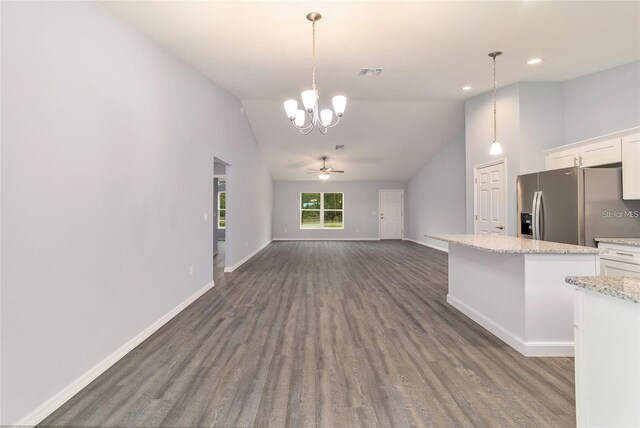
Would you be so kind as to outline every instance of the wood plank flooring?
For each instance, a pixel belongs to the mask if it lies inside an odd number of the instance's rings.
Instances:
[[[567,358],[525,358],[445,303],[447,276],[447,254],[411,243],[398,241],[366,242],[299,241],[295,242],[274,242],[234,273],[216,272],[216,286],[46,419],[43,426],[245,427],[249,426],[298,427],[537,426],[575,426],[573,359]]]

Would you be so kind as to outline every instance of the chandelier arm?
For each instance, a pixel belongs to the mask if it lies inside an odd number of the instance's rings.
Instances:
[[[312,112],[307,112],[308,118],[309,116],[310,123],[315,125],[315,116],[317,108],[316,106]]]
[[[321,125],[317,127],[319,131],[322,135],[325,135],[327,133],[328,129],[329,128],[322,126],[324,125]],[[323,130],[324,127],[324,132]]]
[[[311,133],[313,131],[314,127],[310,127],[308,128],[309,130],[305,132],[305,130],[303,129],[299,129],[300,133],[303,135],[307,135]]]
[[[306,130],[312,128],[313,128],[314,125],[311,123],[307,126],[298,126],[293,123],[294,127],[295,127],[300,130]]]
[[[326,126],[326,128],[332,128],[334,127],[340,122],[341,116],[337,116],[336,114],[337,119],[335,123],[331,125]]]

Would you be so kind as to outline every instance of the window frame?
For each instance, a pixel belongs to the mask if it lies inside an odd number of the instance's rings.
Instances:
[[[300,230],[344,230],[345,226],[345,197],[344,192],[328,192],[308,191],[300,192],[299,196],[298,209],[299,213],[298,217]],[[326,209],[326,211],[340,211],[342,214],[342,227],[325,227],[324,222],[324,215],[325,211],[324,204],[324,198],[325,194],[341,194],[342,205],[342,209]],[[302,200],[303,194],[320,194],[320,209],[302,209]],[[316,226],[303,226],[302,221],[302,215],[303,211],[315,211],[319,212],[320,224]]]
[[[223,230],[227,229],[226,228],[226,209],[227,211],[226,204],[226,190],[225,190],[220,191],[219,189],[218,193],[217,202],[217,228]],[[224,193],[225,195],[225,208],[223,209],[220,208],[221,200],[221,194]],[[225,225],[223,226],[220,225],[221,215],[221,211],[225,211]]]

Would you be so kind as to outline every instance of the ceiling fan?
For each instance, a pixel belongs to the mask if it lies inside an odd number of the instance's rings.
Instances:
[[[318,179],[322,180],[327,180],[330,178],[330,174],[335,173],[344,173],[344,171],[340,170],[336,170],[332,168],[327,168],[326,166],[326,162],[327,156],[322,156],[321,158],[323,162],[323,163],[322,167],[318,170],[313,169],[309,169],[309,171],[313,171],[313,173],[319,173]]]

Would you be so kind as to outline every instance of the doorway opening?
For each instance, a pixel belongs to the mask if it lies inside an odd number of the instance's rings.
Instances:
[[[379,239],[404,239],[404,191],[401,189],[379,189]]]
[[[228,224],[227,195],[230,187],[228,178],[230,165],[217,157],[214,157],[213,180],[213,261],[214,278],[216,271],[223,274],[225,268],[226,256],[228,252]]]
[[[474,234],[507,235],[506,177],[506,159],[501,159],[496,161],[480,165],[474,167]]]

